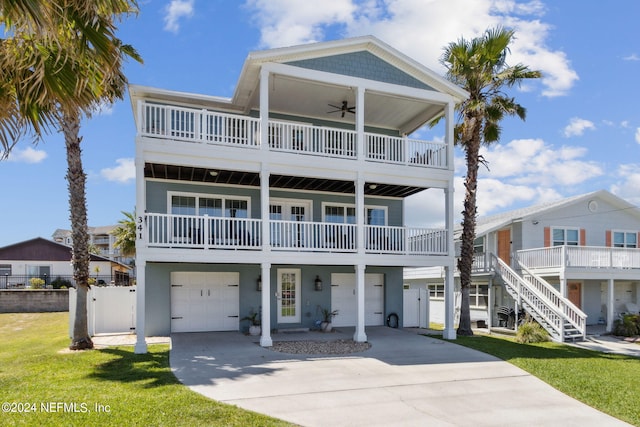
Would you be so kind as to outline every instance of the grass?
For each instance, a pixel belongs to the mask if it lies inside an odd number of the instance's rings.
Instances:
[[[579,348],[563,344],[550,342],[531,344],[520,344],[509,338],[479,335],[472,337],[458,337],[455,343],[481,351],[495,356],[517,366],[544,381],[560,391],[592,407],[636,426],[640,426],[640,359],[628,356],[608,354]]]
[[[17,412],[7,412],[4,405],[1,425],[28,425],[51,426],[67,425],[136,426],[181,426],[186,425],[219,426],[269,426],[290,425],[279,420],[210,400],[180,384],[169,368],[169,345],[150,345],[148,355],[135,355],[131,346],[125,346],[78,352],[66,351],[70,341],[67,336],[68,313],[25,313],[21,314],[0,314],[0,341],[2,345],[0,356],[0,387],[3,402],[9,402]]]

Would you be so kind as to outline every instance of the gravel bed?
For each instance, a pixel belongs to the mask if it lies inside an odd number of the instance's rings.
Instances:
[[[369,349],[371,346],[368,342],[361,343],[350,340],[341,340],[325,341],[283,341],[273,342],[272,350],[277,352],[293,354],[345,354],[361,352]]]

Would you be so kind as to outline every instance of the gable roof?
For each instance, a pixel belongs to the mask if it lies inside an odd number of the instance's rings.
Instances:
[[[563,199],[505,212],[490,216],[478,218],[476,228],[476,236],[481,236],[505,227],[510,224],[517,221],[532,219],[539,215],[561,209],[567,206],[583,202],[587,202],[593,199],[601,199],[613,205],[619,210],[626,210],[631,214],[637,216],[640,220],[640,208],[613,194],[605,190],[599,190],[594,192],[578,195]]]
[[[360,37],[252,52],[246,57],[233,97],[227,98],[173,91],[134,85],[129,86],[132,107],[136,112],[136,100],[142,98],[154,101],[206,108],[246,115],[259,110],[260,74],[265,63],[279,66],[278,71],[270,74],[269,111],[287,117],[300,117],[309,118],[319,123],[328,122],[341,122],[353,126],[353,117],[328,114],[329,106],[342,104],[355,105],[355,86],[373,82],[380,84],[371,86],[377,90],[367,90],[364,104],[365,124],[370,127],[397,131],[401,134],[409,134],[445,112],[445,99],[459,102],[468,97],[467,92],[426,67],[372,36]],[[390,95],[398,88],[406,89],[403,96]],[[424,102],[425,93],[438,100],[433,102]],[[292,70],[296,70],[296,76],[288,75]],[[369,65],[363,65],[358,61],[368,61]]]
[[[0,260],[41,261],[61,261],[70,262],[72,249],[71,247],[57,242],[40,237],[16,243],[0,248]],[[105,262],[122,265],[128,268],[127,266],[107,258],[94,254],[90,254],[90,261]]]

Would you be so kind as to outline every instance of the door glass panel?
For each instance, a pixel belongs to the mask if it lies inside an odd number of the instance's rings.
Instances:
[[[199,198],[199,215],[206,215],[214,217],[222,217],[222,199],[206,198]]]
[[[296,317],[296,273],[282,273],[281,280],[281,317]]]
[[[344,223],[344,207],[338,206],[325,206],[325,222],[332,223]]]
[[[225,204],[225,217],[238,218],[248,218],[248,207],[247,209],[248,204],[246,200],[227,200]]]
[[[172,196],[171,213],[178,215],[196,215],[196,201],[195,197],[183,196],[175,195],[177,196]]]
[[[385,210],[377,208],[367,208],[367,224],[371,225],[375,225],[384,226],[386,222],[385,219]]]

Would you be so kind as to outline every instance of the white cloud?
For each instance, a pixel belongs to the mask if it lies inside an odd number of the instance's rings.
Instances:
[[[594,130],[595,128],[594,123],[588,120],[575,117],[571,119],[569,124],[564,128],[563,133],[565,137],[580,136],[587,130]]]
[[[122,158],[116,160],[117,166],[112,168],[108,168],[102,169],[100,173],[102,177],[103,177],[109,181],[112,181],[121,183],[125,183],[135,179],[135,166],[134,159],[130,158]]]
[[[320,41],[324,39],[324,27],[332,25],[345,25],[350,23],[356,10],[356,5],[349,0],[323,0],[321,3],[295,0],[248,0],[246,5],[256,11],[254,18],[261,30],[261,45],[265,47],[281,47]]]
[[[628,61],[640,61],[640,56],[635,53],[633,53],[625,57],[623,57],[623,60]]]
[[[324,0],[321,8],[310,6],[311,2],[302,2],[294,0],[247,0],[247,5],[254,10],[254,16],[261,33],[261,42],[264,47],[278,47],[324,40],[329,29],[339,29],[338,34],[346,36],[374,35],[430,68],[443,74],[444,68],[438,62],[444,46],[463,37],[468,39],[481,35],[486,29],[500,25],[516,30],[516,38],[511,47],[511,55],[508,62],[512,64],[522,63],[543,73],[541,82],[544,87],[542,94],[549,97],[567,94],[578,78],[565,53],[548,47],[547,42],[551,28],[539,18],[544,14],[544,6],[540,1],[518,2],[514,0],[450,0],[446,1],[404,0]],[[530,84],[525,86],[525,90],[533,90]]]
[[[28,147],[22,150],[14,148],[10,153],[6,161],[25,163],[34,164],[42,162],[47,156],[46,152],[42,150],[37,150],[31,147]]]
[[[636,142],[640,144],[640,127],[638,128],[636,128],[635,139]]]
[[[194,15],[194,0],[172,0],[165,8],[166,14],[164,18],[165,23],[164,30],[176,33],[179,31],[180,27],[179,20],[182,18],[188,18]]]
[[[638,188],[640,188],[640,164],[623,164],[616,167],[616,177],[620,179],[618,182],[611,186],[610,191],[620,197],[635,205],[640,206],[640,192],[638,192]]]

